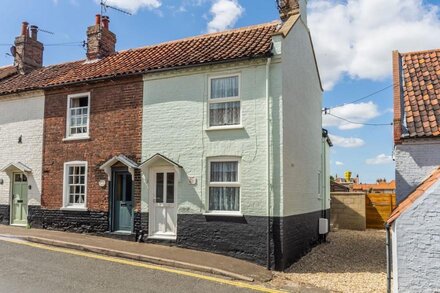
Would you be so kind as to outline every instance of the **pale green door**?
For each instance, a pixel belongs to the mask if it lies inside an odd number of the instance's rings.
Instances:
[[[26,175],[21,173],[14,173],[13,178],[12,191],[11,224],[18,225],[27,225],[27,214],[28,210],[27,206],[28,200],[27,196],[28,194],[28,184]]]

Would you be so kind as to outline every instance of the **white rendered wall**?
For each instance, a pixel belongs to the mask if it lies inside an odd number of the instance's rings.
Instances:
[[[323,204],[319,196],[320,187],[318,177],[319,172],[323,171],[321,166],[322,130],[321,114],[322,102],[322,92],[312,46],[307,29],[303,22],[299,20],[283,41],[282,56],[283,92],[282,105],[283,127],[282,131],[283,141],[282,145],[283,151],[282,161],[283,167],[283,194],[284,216],[301,214],[318,211],[322,209]]]
[[[394,223],[396,234],[396,253],[395,257],[397,262],[396,270],[397,276],[398,292],[438,292],[440,289],[440,280],[439,276],[440,268],[440,182],[438,182],[427,191],[411,205],[409,209],[403,212],[400,216]]]
[[[44,95],[39,92],[32,95],[22,96],[18,96],[0,97],[0,168],[2,168],[10,163],[15,163],[20,162],[32,169],[32,174],[28,176],[28,184],[32,186],[28,193],[28,205],[40,205],[41,195],[42,163],[43,130],[44,114]],[[0,177],[4,182],[0,187],[0,204],[10,205],[10,179],[5,172],[0,172]],[[22,136],[22,143],[18,143],[19,136]]]
[[[440,141],[436,140],[429,141],[427,140],[423,142],[410,142],[399,145],[396,145],[394,154],[396,163],[396,192],[397,202],[399,202],[406,198],[409,194],[412,191],[435,169],[440,166]]]
[[[178,185],[178,214],[198,214],[208,210],[207,165],[207,158],[220,156],[229,157],[234,156],[240,158],[240,193],[241,211],[243,215],[263,216],[267,215],[267,143],[265,83],[266,78],[265,67],[265,59],[259,61],[200,67],[190,70],[173,71],[161,74],[151,74],[144,77],[143,129],[142,134],[142,159],[145,160],[157,153],[164,155],[183,167],[181,181]],[[208,83],[209,77],[240,73],[242,129],[208,130],[207,116]],[[142,212],[148,212],[148,187],[145,180],[142,185]],[[193,178],[197,181],[192,185],[188,178]]]

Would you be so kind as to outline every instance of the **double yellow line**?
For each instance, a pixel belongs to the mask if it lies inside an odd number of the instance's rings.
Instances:
[[[211,276],[180,270],[134,261],[91,253],[56,247],[33,243],[14,239],[0,238],[0,241],[10,242],[16,244],[28,246],[45,250],[62,253],[106,261],[121,264],[153,270],[161,271],[174,274],[195,278],[213,282],[232,286],[240,288],[243,288],[261,292],[274,293],[285,293],[287,292],[275,289],[267,288],[263,286],[250,284],[243,282],[229,280]]]

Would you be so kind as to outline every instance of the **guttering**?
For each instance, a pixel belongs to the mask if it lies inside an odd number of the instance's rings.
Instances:
[[[385,225],[386,231],[386,249],[387,269],[387,293],[391,293],[391,284],[392,276],[391,278],[392,264],[392,254],[390,229],[391,227],[390,223],[386,223]]]
[[[270,158],[271,152],[270,125],[271,127],[270,103],[270,94],[269,90],[270,80],[270,67],[272,59],[273,58],[269,57],[266,64],[266,112],[267,118],[266,116],[267,130],[267,269],[270,270],[271,268],[271,207],[271,162]]]

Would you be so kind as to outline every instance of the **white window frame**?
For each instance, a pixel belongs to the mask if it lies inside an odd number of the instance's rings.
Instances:
[[[211,157],[207,159],[208,168],[207,166],[207,183],[206,210],[204,215],[214,215],[235,216],[243,216],[241,211],[242,205],[242,199],[241,176],[241,157]],[[239,211],[229,211],[209,210],[209,203],[210,187],[239,187]],[[211,182],[211,162],[238,162],[237,171],[237,182]]]
[[[72,161],[68,162],[65,162],[64,165],[63,189],[63,210],[78,210],[83,211],[87,210],[87,199],[88,177],[88,162],[86,161]],[[69,175],[68,168],[73,166],[84,166],[85,168],[85,174],[84,183],[85,187],[84,202],[83,204],[71,204],[69,201],[69,192],[68,190],[70,186],[69,185]]]
[[[232,74],[214,75],[208,77],[208,107],[207,112],[208,116],[207,123],[207,130],[230,129],[238,129],[243,128],[242,123],[242,112],[241,89],[241,73],[234,73]],[[240,120],[239,124],[230,125],[210,126],[210,104],[228,103],[226,102],[240,102]],[[211,83],[212,79],[228,78],[229,77],[238,77],[238,96],[234,97],[211,99]]]
[[[67,96],[67,110],[66,119],[66,132],[64,140],[90,139],[89,138],[90,128],[90,114],[91,116],[90,109],[91,96],[90,92],[86,92],[84,93],[72,94]],[[79,98],[81,97],[87,97],[88,99],[88,106],[87,127],[87,131],[86,133],[76,134],[72,134],[70,133],[71,121],[71,112],[70,110],[71,100],[75,98]]]

